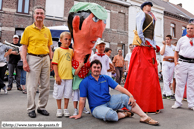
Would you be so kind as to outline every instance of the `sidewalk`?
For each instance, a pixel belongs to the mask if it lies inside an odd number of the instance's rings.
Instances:
[[[178,109],[171,109],[172,104],[173,106],[174,101],[170,100],[164,100],[164,109],[158,114],[149,114],[152,118],[160,122],[160,126],[158,127],[152,126],[145,124],[139,122],[139,118],[136,114],[131,118],[126,118],[121,120],[117,122],[104,122],[103,120],[99,120],[95,118],[90,114],[83,114],[81,119],[77,120],[66,118],[64,117],[60,118],[56,118],[56,110],[57,108],[55,99],[53,99],[52,95],[52,91],[51,89],[48,104],[46,109],[47,109],[50,114],[50,116],[43,116],[37,113],[37,117],[33,119],[28,117],[26,109],[27,101],[27,99],[26,94],[22,94],[22,92],[17,90],[15,85],[14,83],[12,91],[8,91],[8,94],[6,95],[3,94],[3,91],[1,91],[0,96],[0,121],[35,121],[61,121],[62,123],[62,128],[65,129],[120,129],[156,129],[154,128],[161,129],[194,129],[194,115],[192,115],[194,111],[190,110],[188,110],[187,106],[187,102],[183,101],[183,105],[182,108]],[[68,108],[70,112],[70,114],[73,114],[74,109],[73,108],[73,104],[71,100],[70,101],[69,106]],[[120,93],[116,91],[114,91],[116,90],[111,90],[111,95],[116,94]],[[38,93],[36,96],[36,104],[38,100]],[[86,108],[89,109],[88,104],[86,104]]]

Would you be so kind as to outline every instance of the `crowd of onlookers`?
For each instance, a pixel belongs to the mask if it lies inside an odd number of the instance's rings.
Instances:
[[[13,86],[13,82],[15,81],[16,82],[17,90],[22,91],[22,93],[26,94],[26,90],[25,86],[26,82],[26,73],[23,69],[21,55],[20,51],[22,50],[22,46],[19,43],[19,37],[18,35],[14,35],[13,38],[13,42],[12,44],[16,47],[10,46],[9,45],[9,44],[0,43],[0,50],[2,54],[1,53],[0,62],[2,64],[0,68],[1,70],[1,76],[2,74],[1,83],[1,89],[3,89],[5,94],[7,94],[7,91],[11,91]],[[8,67],[8,84],[7,86],[3,83],[6,70],[7,70]]]

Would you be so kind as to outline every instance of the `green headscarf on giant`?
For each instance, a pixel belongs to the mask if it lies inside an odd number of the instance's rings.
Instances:
[[[102,20],[106,20],[108,16],[107,13],[106,9],[105,9],[101,6],[95,3],[81,2],[78,3],[72,7],[70,11],[69,12],[69,13],[73,12],[75,13],[79,11],[86,11],[90,10],[97,18]]]

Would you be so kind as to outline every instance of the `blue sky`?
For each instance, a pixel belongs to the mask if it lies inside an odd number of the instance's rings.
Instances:
[[[191,13],[194,14],[194,9],[193,8],[194,4],[194,0],[169,0],[169,2],[176,4],[182,3],[182,7]]]

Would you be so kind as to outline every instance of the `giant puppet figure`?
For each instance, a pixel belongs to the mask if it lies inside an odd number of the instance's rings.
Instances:
[[[106,26],[107,12],[103,7],[95,3],[81,2],[77,3],[79,4],[74,5],[71,9],[69,13],[68,20],[68,26],[74,41],[74,56],[72,62],[72,73],[74,74],[73,85],[73,90],[75,90],[79,89],[79,84],[81,83],[82,79],[86,77],[88,75],[90,66],[89,58],[91,55],[92,49],[96,42],[98,38],[102,38],[102,34]],[[84,65],[81,65],[81,69],[80,66],[81,62],[83,64],[84,61]],[[75,74],[78,70],[78,75],[77,73],[75,77]]]
[[[68,20],[68,26],[71,33],[72,37],[74,41],[74,57],[73,59],[77,61],[75,62],[82,62],[87,63],[89,60],[90,55],[92,51],[93,46],[95,45],[96,41],[98,38],[102,38],[102,34],[106,26],[107,12],[104,8],[99,5],[95,3],[79,2],[78,4],[74,5],[71,9],[69,13]]]
[[[141,46],[136,46],[133,51],[132,54],[130,63],[127,77],[126,82],[124,86],[130,93],[134,95],[134,99],[135,98],[137,103],[141,108],[144,112],[158,112],[158,110],[163,109],[163,104],[160,86],[158,77],[156,55],[155,48],[158,52],[160,48],[156,46],[154,39],[154,31],[156,19],[151,11],[151,7],[153,6],[151,2],[146,2],[141,5],[141,9],[142,9],[137,15],[136,19],[137,23],[137,30],[138,34],[142,41],[143,42]],[[143,32],[144,28],[146,28],[150,23],[150,26]]]

